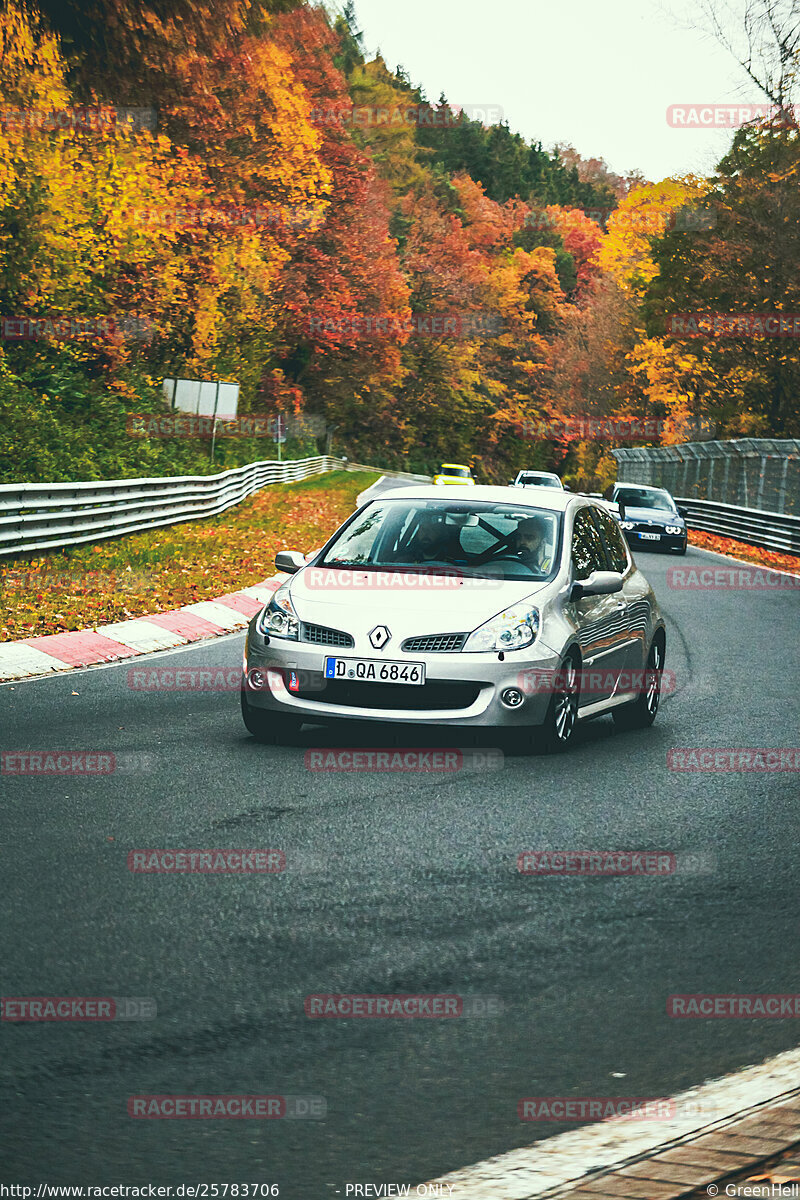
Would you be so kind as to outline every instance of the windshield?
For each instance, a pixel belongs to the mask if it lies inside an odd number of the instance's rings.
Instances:
[[[615,498],[617,503],[623,502],[626,507],[631,507],[676,511],[674,502],[668,492],[661,490],[645,491],[644,489],[624,488],[618,491]]]
[[[522,476],[519,481],[521,485],[548,486],[554,486],[560,488],[560,481],[555,475],[537,474],[527,474]]]
[[[461,478],[471,478],[470,469],[467,467],[449,466],[443,463],[442,472],[444,474]]]
[[[374,501],[340,531],[317,564],[356,569],[455,570],[467,577],[482,578],[498,577],[509,580],[546,580],[556,573],[560,556],[561,514],[516,504],[394,498]]]

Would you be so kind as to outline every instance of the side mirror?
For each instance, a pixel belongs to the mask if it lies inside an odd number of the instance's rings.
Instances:
[[[596,571],[591,573],[586,580],[573,583],[569,595],[570,601],[578,600],[588,596],[614,594],[623,590],[623,578],[620,573],[609,571]]]
[[[298,551],[293,550],[285,551],[286,550],[277,552],[275,559],[276,569],[290,574],[294,574],[304,566],[306,562],[306,556]]]
[[[688,510],[684,507],[680,505],[676,505],[676,508],[679,515],[685,519],[688,518]]]

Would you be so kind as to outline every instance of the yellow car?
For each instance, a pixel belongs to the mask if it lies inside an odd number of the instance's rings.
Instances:
[[[448,485],[475,486],[475,481],[468,466],[458,464],[442,463],[439,474],[435,475],[433,479],[434,485]]]

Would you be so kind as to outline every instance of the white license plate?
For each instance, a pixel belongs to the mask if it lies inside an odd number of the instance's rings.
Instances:
[[[640,538],[648,540],[660,540],[660,534],[656,533],[640,532],[639,535]]]
[[[402,685],[423,685],[425,681],[425,664],[417,662],[401,662],[386,660],[368,660],[352,658],[326,657],[324,675],[326,679],[386,683]]]

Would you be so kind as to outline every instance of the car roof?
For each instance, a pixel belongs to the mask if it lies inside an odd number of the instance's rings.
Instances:
[[[460,464],[447,462],[443,462],[441,465],[442,468],[449,467],[455,467],[459,469],[463,469],[470,470],[469,466],[465,464]]]
[[[456,499],[510,504],[516,507],[526,507],[559,512],[563,512],[572,501],[583,499],[560,489],[541,488],[530,492],[522,492],[519,488],[499,485],[449,486],[446,490],[438,486],[419,484],[383,491],[375,500],[386,498],[427,499],[450,502]]]

